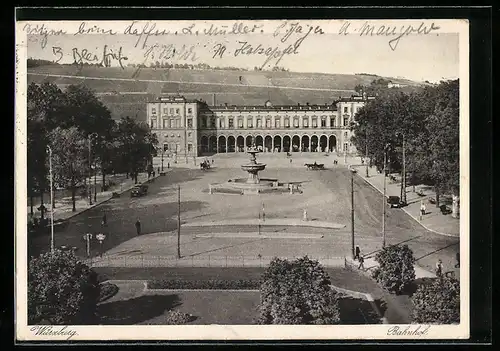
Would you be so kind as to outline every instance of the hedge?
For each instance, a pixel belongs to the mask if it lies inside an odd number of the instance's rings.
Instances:
[[[252,289],[259,290],[261,282],[258,280],[246,280],[240,279],[242,280],[153,280],[147,281],[147,287],[150,289],[194,289],[205,290],[203,289],[212,290],[235,290]]]

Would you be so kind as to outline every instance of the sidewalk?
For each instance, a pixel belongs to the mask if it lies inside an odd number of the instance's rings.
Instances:
[[[373,257],[366,257],[364,260],[364,265],[365,269],[360,272],[371,276],[371,272],[378,266],[378,264]],[[435,278],[436,276],[434,273],[426,270],[416,264],[414,265],[415,273],[415,279],[426,278]],[[350,257],[346,257],[346,266],[348,266],[355,270],[358,270],[359,262],[355,260]]]
[[[460,220],[452,217],[451,214],[443,215],[437,206],[429,202],[429,198],[435,198],[435,192],[427,186],[416,185],[414,190],[417,191],[422,188],[424,192],[425,196],[419,196],[416,192],[413,192],[411,186],[406,188],[407,201],[408,205],[402,208],[406,213],[421,224],[424,228],[437,234],[456,237],[459,237],[460,229]],[[383,188],[384,176],[376,171],[375,167],[369,168],[367,179],[366,174],[366,166],[358,164],[351,164],[358,171],[357,175],[366,181],[381,193],[383,193]],[[386,183],[386,196],[400,196],[400,182],[393,182],[387,176]],[[424,215],[421,221],[419,219],[420,203],[423,200],[427,208],[427,214]]]
[[[89,198],[87,197],[82,198],[81,196],[77,194],[75,203],[76,209],[75,213],[72,210],[72,201],[71,196],[67,196],[60,198],[56,198],[54,213],[54,221],[59,220],[66,220],[101,204],[111,199],[113,191],[120,194],[129,190],[136,184],[132,178],[125,179],[125,175],[108,176],[108,180],[116,181],[116,185],[112,186],[106,191],[97,193],[96,200],[98,201],[94,201],[94,195],[92,192],[92,205],[89,204]],[[138,184],[144,183],[148,181],[147,173],[140,173],[138,177]],[[47,211],[44,216],[50,219],[50,197],[46,203]],[[36,217],[40,217],[40,211],[35,210],[34,214]],[[27,206],[27,212],[29,216],[30,211],[30,206]],[[159,174],[154,177],[157,178]]]

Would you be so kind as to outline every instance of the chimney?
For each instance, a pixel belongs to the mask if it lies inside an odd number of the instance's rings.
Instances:
[[[306,105],[309,106],[309,102],[306,102]]]
[[[213,98],[212,105],[215,106],[216,106],[216,94],[213,94]]]

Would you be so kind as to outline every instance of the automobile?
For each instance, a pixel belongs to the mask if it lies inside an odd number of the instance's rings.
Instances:
[[[403,206],[403,204],[400,200],[399,196],[389,196],[387,199],[387,203],[389,204],[391,208],[398,208]]]
[[[147,194],[148,190],[148,186],[143,184],[139,185],[137,185],[132,188],[131,193],[131,197],[137,197],[142,196]]]

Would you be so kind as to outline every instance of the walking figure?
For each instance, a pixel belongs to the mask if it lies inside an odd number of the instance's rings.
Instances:
[[[160,173],[160,168],[159,166],[157,170],[158,174]]]
[[[136,229],[138,237],[140,234],[141,236],[141,223],[139,219],[138,218],[135,224]]]
[[[101,225],[104,226],[107,224],[107,218],[105,213],[102,218],[102,220]]]
[[[289,162],[292,163],[292,158],[290,158]]]
[[[362,269],[365,270],[364,263],[364,258],[363,256],[359,256],[358,261],[359,259],[359,264],[358,269]]]
[[[421,222],[423,216],[426,214],[426,207],[423,201],[421,201],[420,210],[420,218],[419,218]]]
[[[168,170],[170,167],[170,163],[168,161],[167,166]]]
[[[436,276],[440,278],[441,277],[442,277],[443,268],[442,261],[443,260],[439,259],[436,264]]]
[[[212,166],[214,163],[214,159],[211,159]]]
[[[355,254],[354,259],[357,260],[355,259],[359,260],[360,256],[360,250],[359,246],[356,246],[355,250]]]

